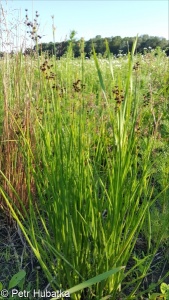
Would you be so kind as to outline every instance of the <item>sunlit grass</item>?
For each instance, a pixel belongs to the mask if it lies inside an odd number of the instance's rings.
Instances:
[[[161,124],[164,119],[168,94],[161,76],[157,83],[156,72],[167,75],[166,64],[162,61],[168,58],[161,54],[161,60],[154,56],[134,56],[134,44],[132,53],[121,59],[98,59],[95,54],[91,60],[73,59],[70,54],[58,61],[44,56],[34,59],[17,55],[11,60],[8,56],[1,64],[2,75],[0,84],[4,95],[1,119],[4,123],[1,140],[1,203],[18,223],[39,262],[46,277],[52,288],[66,290],[102,273],[123,266],[128,267],[90,288],[72,295],[73,299],[98,299],[109,294],[115,299],[119,293],[132,296],[136,293],[142,280],[146,276],[164,234],[166,239],[168,229],[164,220],[162,227],[155,233],[152,228],[154,214],[159,205],[163,213],[168,204],[168,170],[166,166],[168,151],[163,162],[163,171],[158,189],[153,182],[158,182],[159,164],[153,156],[163,144],[167,134],[161,132]],[[135,265],[128,269],[140,233],[144,233],[146,244],[143,261],[141,254],[136,260]],[[141,64],[138,70],[132,69],[137,61]],[[168,215],[164,212],[163,217],[166,221]],[[140,264],[143,270],[140,275]],[[136,271],[138,276],[134,277]]]

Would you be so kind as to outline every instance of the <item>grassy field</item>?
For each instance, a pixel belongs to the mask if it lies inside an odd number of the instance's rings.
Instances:
[[[134,53],[135,44],[131,54],[117,58],[112,56],[107,49],[107,58],[100,58],[94,53],[91,59],[86,59],[83,50],[79,59],[73,59],[71,44],[65,57],[57,60],[44,54],[31,57],[19,53],[10,58],[8,54],[0,62],[0,205],[1,209],[0,238],[0,280],[6,289],[13,275],[22,270],[21,277],[15,283],[21,289],[30,290],[29,299],[33,299],[33,289],[54,291],[59,290],[69,290],[72,299],[157,299],[157,295],[151,296],[155,292],[159,293],[159,285],[163,282],[169,283],[169,222],[169,151],[168,147],[169,137],[169,117],[168,112],[169,88],[168,59],[164,52],[157,48],[143,55]],[[79,287],[73,290],[69,289],[92,278],[96,278]]]

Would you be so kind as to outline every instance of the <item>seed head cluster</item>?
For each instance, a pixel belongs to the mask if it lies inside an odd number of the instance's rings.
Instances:
[[[45,58],[45,61],[43,63],[40,67],[40,69],[43,73],[46,79],[51,80],[51,79],[55,79],[56,75],[55,73],[51,71],[51,69],[53,66],[54,65],[49,63],[47,58]]]
[[[116,100],[116,109],[120,107],[122,102],[124,101],[124,91],[117,86],[116,85],[112,91],[114,95],[114,99]]]
[[[64,88],[61,88],[60,85],[56,84],[56,78],[57,74],[52,71],[53,67],[53,64],[50,63],[47,56],[46,56],[44,61],[42,65],[40,66],[40,70],[41,70],[43,74],[45,79],[52,82],[52,86],[51,87],[59,92],[59,96],[62,97],[63,97],[64,91],[65,91]]]
[[[133,67],[133,70],[137,71],[139,69],[140,63],[138,62],[137,61]]]
[[[25,17],[25,21],[24,23],[27,27],[28,28],[27,33],[29,33],[30,38],[35,42],[37,43],[39,39],[43,38],[38,34],[38,30],[40,25],[38,22],[38,19],[39,15],[37,10],[35,13],[35,20],[34,18],[33,22],[29,20],[28,13],[28,9],[25,9],[26,14]]]
[[[151,95],[150,92],[145,93],[147,94],[143,94],[143,98],[144,98],[143,102],[144,104],[142,105],[147,106],[148,106],[151,99]]]
[[[78,79],[78,80],[73,83],[73,90],[76,92],[81,92],[85,87],[84,83],[83,85],[81,81],[81,80]]]

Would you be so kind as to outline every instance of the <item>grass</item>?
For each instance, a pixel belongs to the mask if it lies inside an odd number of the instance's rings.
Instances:
[[[107,47],[108,59],[98,58],[95,53],[90,60],[85,60],[83,50],[80,59],[73,59],[71,43],[66,57],[59,60],[43,56],[32,58],[18,53],[12,59],[8,56],[0,61],[1,115],[0,173],[1,179],[1,206],[8,217],[17,222],[20,237],[25,240],[26,249],[24,254],[18,254],[27,261],[27,256],[33,255],[39,263],[44,280],[40,282],[35,275],[32,287],[38,286],[56,290],[66,290],[105,272],[124,266],[119,272],[89,287],[85,285],[85,289],[72,294],[70,299],[100,299],[109,295],[114,299],[131,299],[141,296],[146,297],[153,288],[149,285],[153,283],[158,285],[169,273],[162,271],[162,264],[169,263],[163,253],[168,251],[168,238],[169,234],[168,219],[168,127],[168,91],[167,87],[168,77],[167,69],[168,59],[162,51],[148,53],[143,56],[134,54],[135,44],[132,53],[118,59],[111,57]],[[158,255],[162,255],[157,268],[154,264]],[[150,275],[151,271],[156,274],[155,279]],[[20,263],[18,268],[24,268]],[[148,287],[145,283],[148,279]]]

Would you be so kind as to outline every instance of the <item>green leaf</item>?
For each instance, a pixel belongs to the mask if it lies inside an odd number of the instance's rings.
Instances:
[[[100,85],[102,89],[103,94],[106,100],[105,87],[101,71],[99,65],[96,53],[93,45],[93,51],[94,55],[93,55],[95,63],[95,64],[97,71],[99,79]]]
[[[105,40],[106,49],[108,57],[110,70],[111,72],[112,78],[114,82],[114,73],[111,59],[111,55],[108,42],[109,41]]]
[[[110,276],[115,274],[126,267],[123,266],[121,267],[115,268],[99,275],[88,280],[71,288],[70,289],[65,291],[65,293],[69,293],[68,292],[71,294],[88,287],[108,278]],[[55,300],[59,298],[53,298],[49,300]]]
[[[166,290],[169,290],[169,285],[165,284],[167,283],[162,283],[160,287],[160,289],[163,295],[164,294],[168,291]]]
[[[169,291],[168,289],[165,295],[167,300],[169,300]]]
[[[19,286],[20,290],[23,290],[23,287],[25,282],[25,278],[24,276],[18,284],[18,288]]]
[[[23,270],[20,271],[12,277],[9,283],[8,289],[10,289],[18,285],[22,279],[26,276],[26,272]]]
[[[2,283],[0,281],[0,291],[2,291],[3,287]]]
[[[112,298],[112,295],[108,295],[104,297],[99,300],[106,300]]]
[[[149,300],[156,300],[158,296],[159,297],[162,295],[160,293],[153,293],[149,298]]]

